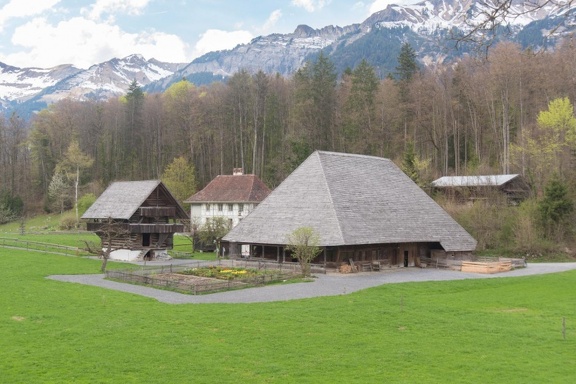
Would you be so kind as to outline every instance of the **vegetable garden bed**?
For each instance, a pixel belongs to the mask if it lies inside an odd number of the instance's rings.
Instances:
[[[155,288],[171,290],[194,295],[212,293],[230,290],[259,286],[291,280],[301,277],[300,275],[291,271],[285,271],[267,268],[262,270],[211,265],[193,268],[187,267],[160,267],[137,270],[112,270],[106,272],[106,277],[113,280],[129,283],[147,285]]]

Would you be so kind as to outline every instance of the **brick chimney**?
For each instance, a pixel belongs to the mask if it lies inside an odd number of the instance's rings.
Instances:
[[[233,168],[233,175],[243,175],[243,168]]]

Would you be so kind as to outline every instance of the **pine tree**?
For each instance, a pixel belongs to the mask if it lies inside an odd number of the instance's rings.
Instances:
[[[418,71],[418,65],[416,59],[416,52],[409,43],[404,43],[401,48],[398,58],[398,65],[396,68],[396,73],[400,82],[409,82],[412,78]]]
[[[419,175],[417,164],[417,160],[413,142],[409,141],[406,145],[406,149],[403,156],[402,166],[401,168],[403,172],[413,180],[416,184],[420,184],[420,180]]]
[[[557,175],[554,175],[546,187],[544,197],[539,203],[538,207],[541,220],[547,235],[550,236],[555,233],[558,241],[562,234],[562,228],[573,211],[574,209],[574,204],[568,195],[568,188],[560,179]]]

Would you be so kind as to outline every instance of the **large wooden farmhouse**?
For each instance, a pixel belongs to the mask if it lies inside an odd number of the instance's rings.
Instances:
[[[184,226],[179,220],[188,220],[188,215],[162,182],[158,180],[149,180],[145,181],[135,181],[113,182],[84,214],[82,218],[87,220],[87,230],[95,232],[105,242],[106,228],[113,226],[115,235],[111,242],[113,251],[110,257],[118,260],[151,259],[166,254],[166,250],[173,248],[173,233],[184,232]],[[102,244],[103,248],[108,245]]]
[[[490,175],[468,176],[444,176],[432,182],[432,186],[435,190],[440,191],[448,197],[456,201],[465,202],[479,200],[497,199],[504,196],[509,202],[516,203],[526,199],[531,194],[531,188],[522,176],[518,174],[507,174],[505,175]]]
[[[421,257],[468,257],[476,246],[476,241],[433,200],[390,160],[372,156],[316,151],[311,155],[244,219],[223,238],[230,248],[232,256],[237,256],[238,244],[249,244],[256,255],[286,261],[288,257],[284,249],[288,235],[300,227],[311,227],[319,234],[323,251],[314,262],[337,266],[341,262],[379,260],[393,266],[418,266]]]

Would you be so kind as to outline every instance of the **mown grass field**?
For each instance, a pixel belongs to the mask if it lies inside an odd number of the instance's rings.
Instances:
[[[135,295],[94,287],[48,280],[45,276],[53,274],[98,273],[100,263],[96,260],[43,254],[0,248],[0,383],[418,383],[570,383],[576,381],[576,272],[531,277],[386,285],[347,295],[275,303],[233,304],[171,305]],[[566,319],[566,341],[562,335],[562,317]]]
[[[16,221],[0,225],[0,246],[3,242],[2,239],[13,239],[22,243],[18,245],[27,249],[25,242],[46,243],[80,248],[85,249],[86,243],[99,244],[100,240],[94,233],[81,230],[59,230],[59,224],[64,217],[73,217],[73,212],[66,212],[62,214],[49,214],[36,216],[25,220],[24,232],[22,234],[21,223]],[[187,253],[191,254],[191,258],[202,260],[213,260],[217,258],[216,254],[212,252],[193,252],[190,238],[184,235],[176,234],[174,237],[173,252],[178,253]],[[31,245],[30,248],[37,249],[41,247]]]

